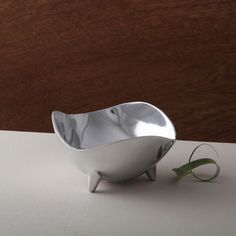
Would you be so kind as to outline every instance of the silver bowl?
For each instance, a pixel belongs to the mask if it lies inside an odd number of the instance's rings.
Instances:
[[[150,104],[143,102],[129,102],[101,110],[87,113],[77,114],[68,114],[58,111],[52,112],[52,121],[55,133],[63,144],[66,149],[66,153],[70,156],[77,167],[83,172],[89,176],[89,183],[88,187],[90,192],[94,192],[101,180],[116,181],[125,181],[145,173],[152,182],[156,177],[156,164],[167,152],[171,148],[174,143],[176,136],[175,128],[170,120],[161,110]]]

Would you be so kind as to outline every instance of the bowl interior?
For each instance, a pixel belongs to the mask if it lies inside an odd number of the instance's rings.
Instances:
[[[176,134],[174,126],[167,116],[160,110],[154,106],[150,104],[142,102],[131,102],[122,104],[98,111],[80,114],[66,114],[55,110],[52,114],[52,119],[54,130],[64,142],[73,147],[79,149],[85,149],[92,148],[122,140],[138,137],[149,136],[159,136],[171,139],[175,139]]]

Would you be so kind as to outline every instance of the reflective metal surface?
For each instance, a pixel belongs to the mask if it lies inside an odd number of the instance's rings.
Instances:
[[[176,135],[174,126],[167,116],[160,110],[153,105],[143,102],[132,102],[122,104],[98,111],[80,114],[66,114],[55,110],[52,114],[52,121],[55,132],[64,144],[71,149],[68,153],[72,154],[75,164],[84,172],[90,175],[90,191],[94,191],[101,179],[105,179],[117,181],[122,180],[126,180],[144,172],[148,175],[149,179],[153,180],[155,175],[155,163],[169,150],[172,145]],[[129,167],[124,165],[128,163]],[[137,146],[138,142],[141,145]],[[142,158],[139,154],[142,153]]]
[[[173,125],[163,112],[153,106],[146,103],[138,102],[134,102],[132,103],[127,103],[94,112],[79,114],[75,114],[69,115],[58,111],[53,112],[53,118],[55,122],[55,127],[65,142],[71,146],[80,149],[86,149],[100,146],[101,145],[112,143],[121,140],[130,139],[130,138],[146,136],[160,136],[172,139],[175,139],[175,131]]]

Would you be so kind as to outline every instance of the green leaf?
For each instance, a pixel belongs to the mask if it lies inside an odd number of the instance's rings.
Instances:
[[[178,168],[174,168],[173,170],[176,174],[178,179],[180,179],[187,175],[191,174],[196,178],[201,181],[208,182],[206,181],[210,181],[214,179],[218,176],[220,172],[220,168],[218,164],[217,164],[215,160],[208,158],[202,158],[197,160],[191,161],[188,163]],[[215,164],[216,166],[216,171],[214,175],[212,177],[205,179],[202,178],[193,173],[193,169],[197,168],[198,167],[207,164]]]

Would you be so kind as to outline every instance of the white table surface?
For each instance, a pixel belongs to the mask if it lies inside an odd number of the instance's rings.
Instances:
[[[98,192],[93,194],[87,191],[87,177],[78,171],[75,167],[61,151],[62,147],[54,134],[0,131],[0,236],[26,235],[55,236],[66,235],[64,236],[121,235],[166,235],[217,236],[236,235],[236,144],[212,143],[220,155],[219,163],[221,167],[221,174],[214,182],[208,183],[197,182],[190,176],[178,183],[174,182],[175,174],[171,169],[187,162],[191,151],[199,143],[180,141],[176,142],[172,149],[160,162],[157,167],[157,182],[149,182],[144,175],[132,181],[122,184],[115,184],[103,182],[98,186]]]

